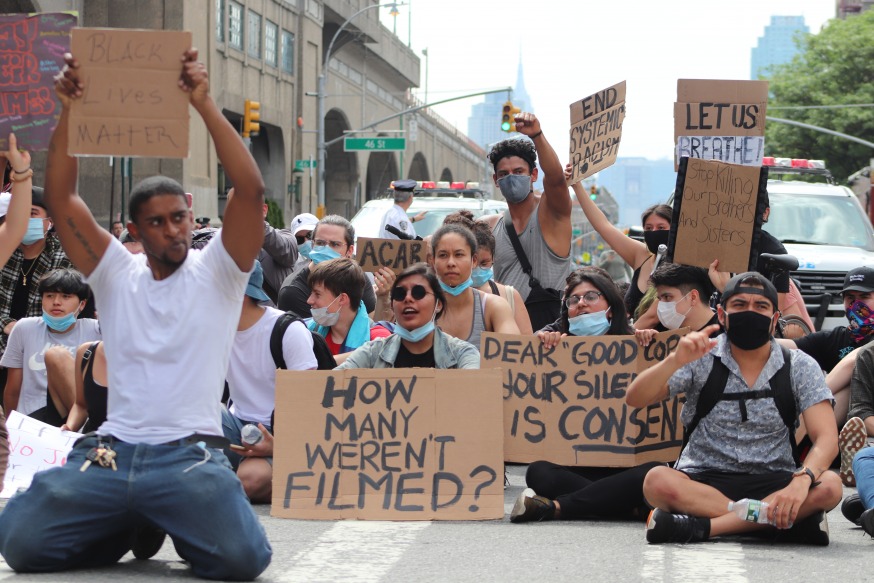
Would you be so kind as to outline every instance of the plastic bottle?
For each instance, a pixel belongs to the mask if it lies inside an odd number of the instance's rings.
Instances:
[[[768,517],[769,504],[763,501],[744,498],[736,502],[729,502],[728,506],[728,510],[735,513],[741,519],[751,522],[763,524],[773,524]]]
[[[242,427],[241,432],[241,440],[244,445],[252,446],[260,443],[263,439],[263,435],[260,428],[256,425],[252,424],[247,424]]]

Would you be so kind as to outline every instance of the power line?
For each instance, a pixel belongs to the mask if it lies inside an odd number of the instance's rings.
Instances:
[[[821,109],[828,109],[861,108],[874,107],[874,104],[845,104],[841,105],[823,105],[801,106],[767,106],[768,110],[782,109],[789,110],[793,109],[796,110]]]

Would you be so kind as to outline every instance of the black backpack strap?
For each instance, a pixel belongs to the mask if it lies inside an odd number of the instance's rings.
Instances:
[[[800,465],[800,455],[795,438],[795,426],[798,416],[797,407],[792,386],[791,369],[791,350],[781,346],[784,360],[784,364],[772,378],[769,383],[773,391],[773,397],[777,408],[788,430],[791,448],[796,465]]]
[[[272,331],[270,339],[270,349],[273,360],[277,369],[286,369],[286,363],[284,359],[282,343],[285,333],[288,328],[298,318],[287,312],[280,316],[277,320]]]
[[[729,370],[718,356],[713,355],[713,365],[710,373],[706,381],[699,394],[694,417],[686,429],[684,437],[684,445],[689,442],[689,438],[696,428],[699,423],[715,406],[722,397],[729,377]]]
[[[540,286],[539,280],[532,275],[532,267],[523,248],[513,225],[512,220],[508,212],[504,216],[504,225],[508,236],[513,246],[515,252],[518,258],[523,271],[529,278],[529,287],[535,287]]]
[[[490,279],[487,282],[489,285],[492,295],[500,295],[500,291],[497,285],[497,283]]]

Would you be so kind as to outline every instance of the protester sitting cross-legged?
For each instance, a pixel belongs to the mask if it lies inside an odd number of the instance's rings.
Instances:
[[[529,465],[526,474],[527,487],[518,497],[510,515],[511,523],[560,519],[575,520],[605,518],[632,519],[644,519],[649,509],[644,500],[642,490],[645,474],[659,463],[654,462],[628,468],[578,467],[563,466],[546,461],[535,461]],[[628,323],[623,299],[617,287],[608,274],[599,268],[585,267],[576,270],[568,276],[563,299],[562,314],[553,331],[541,331],[537,333],[545,345],[554,346],[562,336],[629,335],[633,333]]]
[[[467,342],[448,335],[435,326],[435,319],[439,317],[445,304],[445,296],[433,271],[423,262],[408,268],[398,275],[390,292],[396,322],[393,334],[386,338],[378,338],[366,343],[351,353],[337,369],[358,368],[408,368],[413,367],[447,369],[478,369],[480,357],[477,348]]]
[[[709,337],[717,328],[716,324],[684,336],[671,356],[639,374],[627,389],[626,404],[641,408],[684,393],[686,398],[681,417],[689,439],[674,468],[658,467],[648,472],[644,484],[644,497],[655,508],[648,519],[646,537],[650,543],[703,541],[713,537],[777,528],[779,539],[827,546],[829,540],[826,513],[840,501],[842,489],[838,475],[827,469],[837,453],[837,432],[831,409],[831,394],[815,361],[802,352],[782,349],[772,337],[777,319],[777,290],[760,273],[748,272],[733,277],[725,287],[717,314],[726,332],[715,339]],[[730,502],[745,499],[767,502],[767,524],[744,520],[729,509]],[[794,440],[799,413],[803,418],[813,445],[800,468]]]

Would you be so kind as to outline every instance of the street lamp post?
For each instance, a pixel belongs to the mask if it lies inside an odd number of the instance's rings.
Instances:
[[[322,69],[318,78],[317,89],[317,135],[318,163],[317,170],[319,179],[317,192],[318,200],[316,215],[321,219],[325,213],[326,160],[325,119],[326,79],[334,45],[336,41],[345,28],[351,21],[364,12],[376,8],[387,7],[396,13],[398,2],[384,5],[376,4],[367,6],[359,10],[347,19],[337,30],[328,46],[323,62]]]
[[[425,56],[425,76],[424,99],[424,103],[428,104],[428,82],[429,60],[428,49],[424,48],[422,51],[423,56]]]

